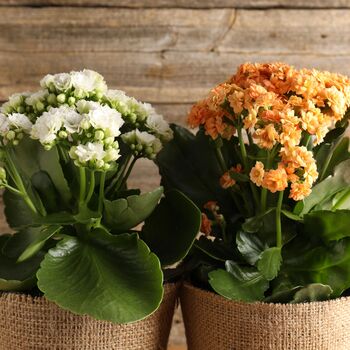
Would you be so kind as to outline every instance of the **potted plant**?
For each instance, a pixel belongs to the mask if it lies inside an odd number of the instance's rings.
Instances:
[[[194,105],[189,115],[189,125],[200,128],[196,135],[178,126],[173,126],[174,138],[158,156],[157,161],[165,188],[178,188],[188,195],[203,212],[202,231],[183,267],[188,273],[188,280],[182,291],[181,299],[189,350],[304,349],[347,349],[349,345],[350,303],[347,297],[350,286],[350,167],[349,138],[343,136],[348,125],[350,99],[350,80],[343,76],[315,70],[298,69],[282,63],[248,64],[239,67],[237,73],[224,83],[214,88],[205,99]],[[187,169],[180,174],[177,169]]]
[[[109,90],[102,76],[91,70],[76,72],[48,75],[41,80],[41,90],[34,93],[15,94],[1,107],[0,122],[1,147],[1,186],[4,190],[5,213],[9,224],[17,232],[0,236],[0,349],[15,349],[42,348],[59,349],[153,349],[166,346],[175,304],[177,285],[168,277],[164,278],[165,268],[179,261],[187,254],[200,226],[200,212],[186,196],[177,191],[168,191],[163,197],[163,187],[141,194],[140,190],[127,188],[127,180],[136,161],[141,158],[153,159],[160,150],[172,137],[172,131],[160,115],[148,104],[142,103],[118,90]],[[145,221],[142,228],[136,228]]]

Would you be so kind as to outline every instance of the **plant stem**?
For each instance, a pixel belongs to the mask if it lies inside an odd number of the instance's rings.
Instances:
[[[282,205],[283,201],[284,191],[280,191],[279,193],[277,205],[276,210],[276,246],[279,248],[283,247],[282,246],[282,238],[281,219],[281,213]]]
[[[239,140],[240,148],[242,159],[244,170],[246,173],[248,170],[248,162],[247,153],[242,133],[242,129],[241,125],[238,125],[237,130],[237,132]],[[253,196],[255,203],[257,209],[259,205],[259,198],[256,187],[250,180],[249,183]]]
[[[134,157],[130,163],[128,169],[125,174],[122,178],[122,181],[118,181],[116,188],[118,189],[122,188],[125,184],[136,162],[138,158]]]
[[[215,147],[217,159],[222,172],[225,173],[228,169],[224,158],[221,149],[221,147]]]
[[[104,193],[104,189],[106,176],[106,172],[102,172],[101,175],[100,179],[99,196],[98,207],[98,211],[101,215],[103,207]]]
[[[336,147],[342,142],[342,138],[341,137],[329,151],[326,159],[323,166],[318,179],[318,182],[320,182],[325,179],[324,178],[328,167],[333,156],[333,152]]]
[[[116,175],[110,183],[106,189],[105,193],[108,194],[115,186],[116,188],[116,184],[119,183],[124,176],[125,172],[130,161],[133,155],[129,154],[119,170],[118,171]]]
[[[86,188],[86,172],[84,167],[79,167],[79,182],[80,186],[79,195],[79,203],[80,205],[83,204],[85,196]]]
[[[90,200],[93,194],[95,186],[95,173],[92,169],[90,172],[90,177],[89,190],[86,198],[85,203],[89,203]]]

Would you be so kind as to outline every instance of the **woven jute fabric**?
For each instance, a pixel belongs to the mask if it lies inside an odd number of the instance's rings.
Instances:
[[[350,298],[342,298],[329,301],[298,304],[278,304],[233,302],[213,293],[201,290],[185,283],[181,291],[181,304],[185,325],[188,346],[188,350],[264,350],[268,349],[275,350],[350,350]]]
[[[164,299],[159,309],[146,319],[134,323],[119,325],[108,322],[95,320],[88,316],[80,316],[59,308],[58,306],[42,297],[32,297],[24,294],[10,293],[3,293],[0,297],[0,350],[74,350],[165,350],[167,345],[174,311],[177,300],[178,284],[166,284],[165,289]]]

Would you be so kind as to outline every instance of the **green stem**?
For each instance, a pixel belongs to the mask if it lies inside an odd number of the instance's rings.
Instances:
[[[101,175],[100,179],[99,196],[98,207],[98,211],[101,215],[103,207],[104,193],[104,189],[106,176],[106,172],[102,172]]]
[[[79,195],[79,203],[80,205],[84,203],[85,194],[86,190],[86,172],[84,167],[79,167],[79,182],[80,186]]]
[[[118,181],[117,186],[116,185],[117,190],[118,190],[124,186],[138,158],[134,157],[130,163],[128,169],[125,174],[122,178],[122,181]]]
[[[266,211],[267,195],[267,190],[266,188],[262,188],[261,193],[261,204],[260,202],[261,209],[261,213],[264,213]]]
[[[332,210],[336,210],[340,208],[342,205],[343,204],[349,199],[350,195],[350,189],[346,191],[340,198],[332,207]]]
[[[238,125],[237,130],[237,132],[239,140],[240,148],[242,159],[244,170],[246,173],[248,170],[248,162],[247,153],[242,133],[242,129],[241,125]],[[249,183],[256,207],[257,209],[259,206],[259,198],[256,187],[250,180]]]
[[[336,149],[340,142],[342,142],[342,138],[341,137],[329,151],[326,159],[323,166],[318,179],[318,182],[321,182],[324,178],[331,160],[333,156],[333,150]]]
[[[2,184],[2,186],[14,193],[21,196],[23,195],[22,192],[15,188],[7,184]]]
[[[279,193],[277,205],[276,210],[276,246],[279,248],[283,247],[282,246],[282,236],[281,219],[281,215],[282,205],[283,201],[284,191],[280,191]]]
[[[224,158],[221,149],[221,147],[215,147],[217,159],[222,172],[225,173],[228,169]]]
[[[85,203],[89,203],[93,194],[95,186],[95,173],[92,169],[90,172],[90,176],[89,189],[87,196],[85,200]]]
[[[128,165],[132,157],[131,153],[130,155],[128,155],[124,163],[123,163],[121,167],[118,171],[116,175],[106,189],[106,194],[108,194],[112,189],[116,187],[116,186],[123,178]]]

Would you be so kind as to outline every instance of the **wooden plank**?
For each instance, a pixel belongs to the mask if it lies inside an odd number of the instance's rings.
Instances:
[[[0,6],[53,6],[95,6],[116,7],[139,8],[264,8],[268,7],[299,8],[350,8],[349,0],[292,0],[190,0],[192,1],[186,0],[0,0]]]
[[[68,52],[107,52],[132,52],[136,51],[159,52],[166,50],[187,51],[209,51],[219,41],[231,26],[235,17],[235,11],[230,9],[197,10],[191,9],[150,9],[138,10],[132,9],[82,8],[78,10],[73,8],[44,8],[2,7],[0,11],[0,50],[10,52]]]
[[[222,39],[217,48],[218,51],[250,53],[253,52],[277,54],[284,53],[319,53],[322,55],[335,53],[339,55],[350,55],[350,10],[290,10],[272,9],[270,10],[241,10],[237,11],[236,18],[233,26]]]
[[[350,54],[350,10],[241,10],[221,9],[205,10],[183,9],[146,9],[142,10],[132,9],[80,8],[78,17],[74,8],[21,8],[2,7],[0,11],[0,51],[9,52],[131,52],[160,52],[171,51],[198,52],[219,51],[241,53],[305,53],[336,54],[341,55]]]
[[[311,67],[328,70],[350,75],[349,55],[330,55],[310,54],[305,55],[285,54],[255,54],[219,52],[196,52],[182,53],[176,52],[154,53],[66,53],[62,54],[52,53],[16,53],[0,52],[0,100],[5,100],[10,93],[29,90],[37,90],[39,86],[38,82],[44,74],[89,68],[98,71],[105,76],[110,87],[122,89],[128,93],[140,99],[154,103],[174,103],[189,104],[203,97],[213,85],[224,80],[234,72],[239,64],[248,61],[255,62],[282,61],[302,67]]]

